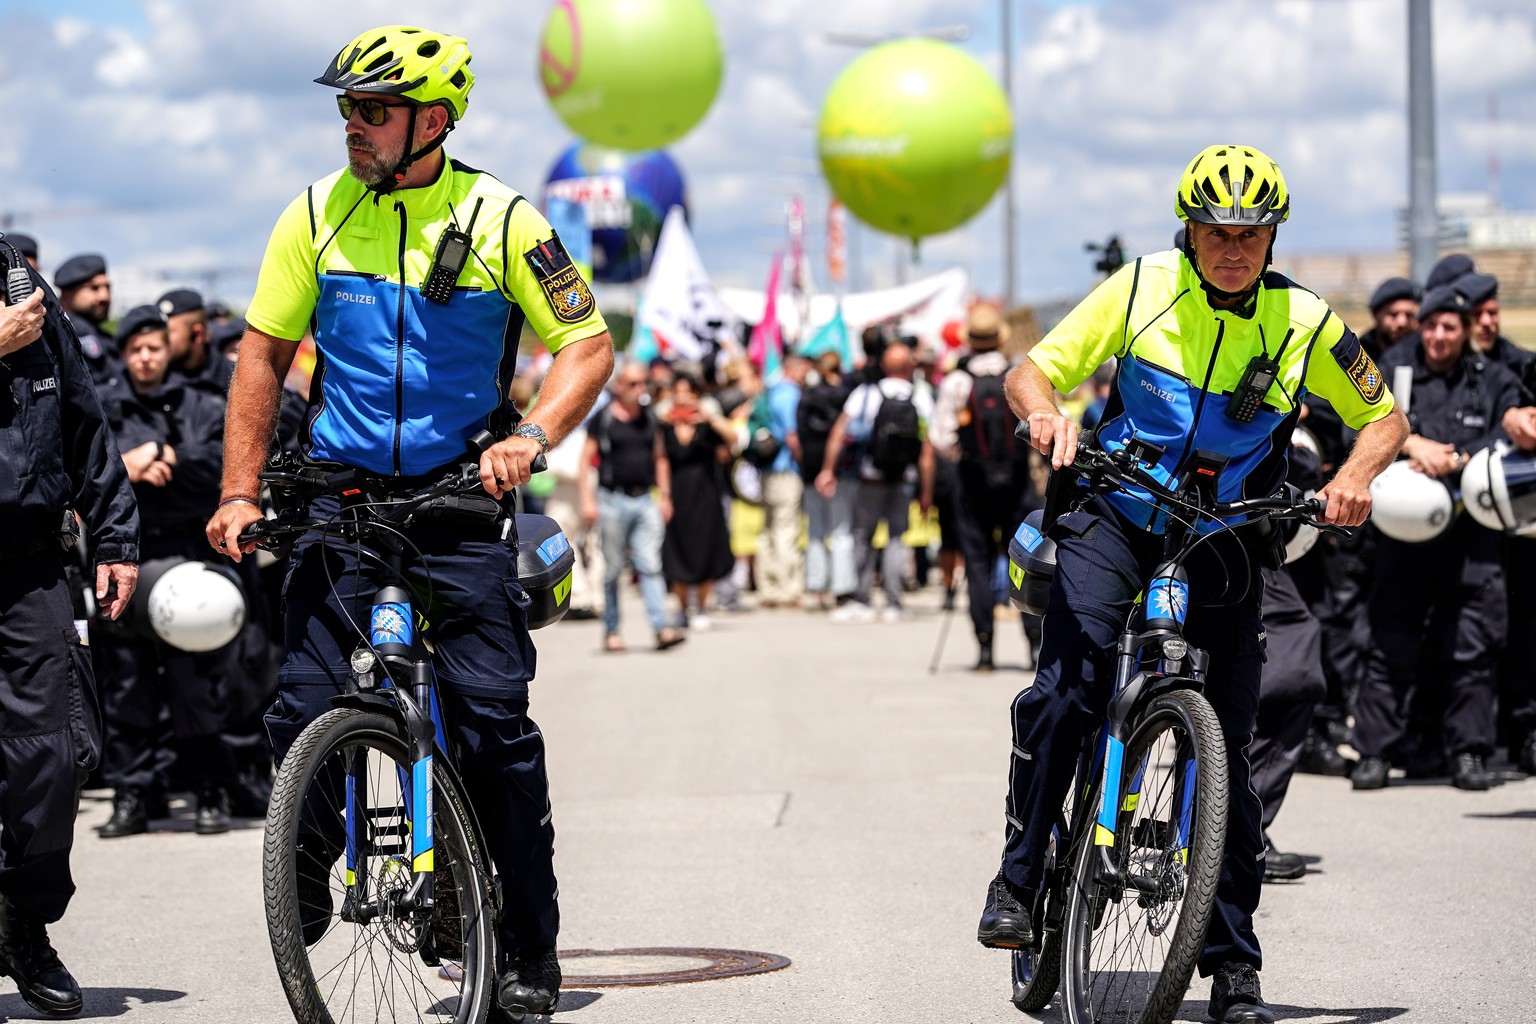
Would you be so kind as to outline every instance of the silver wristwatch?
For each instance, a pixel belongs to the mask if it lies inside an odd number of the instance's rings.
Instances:
[[[513,432],[513,436],[535,439],[539,444],[542,452],[547,454],[549,447],[549,442],[546,432],[538,425],[528,422],[522,422]]]

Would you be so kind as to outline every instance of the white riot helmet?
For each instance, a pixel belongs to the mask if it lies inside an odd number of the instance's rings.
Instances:
[[[245,623],[246,607],[244,596],[238,584],[226,574],[196,561],[186,561],[171,567],[153,581],[148,598],[148,618],[154,633],[166,643],[181,650],[196,653],[214,651],[232,642],[239,634]]]
[[[1435,539],[1445,532],[1453,518],[1454,502],[1450,491],[1443,482],[1412,469],[1405,459],[1392,464],[1370,484],[1372,500],[1371,522],[1387,537],[1407,543],[1418,543]]]
[[[1461,482],[1463,500],[1467,510],[1478,523],[1490,529],[1522,536],[1536,535],[1536,454],[1509,449],[1501,443],[1497,448],[1485,448],[1472,456],[1462,474]]]

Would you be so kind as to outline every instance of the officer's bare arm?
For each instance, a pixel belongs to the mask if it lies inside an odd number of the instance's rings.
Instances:
[[[559,444],[586,418],[612,374],[614,365],[612,336],[605,332],[564,346],[556,355],[540,389],[538,401],[528,420],[544,430],[552,447]]]
[[[1056,389],[1041,369],[1030,358],[1024,358],[1005,378],[1005,394],[1015,414],[1029,423],[1032,446],[1050,459],[1053,467],[1058,469],[1071,464],[1075,458],[1079,428],[1075,422],[1061,414],[1056,403]]]
[[[1349,455],[1335,476],[1317,495],[1328,502],[1326,521],[1342,526],[1358,526],[1364,522],[1371,510],[1370,482],[1395,460],[1409,434],[1408,422],[1400,408],[1394,408],[1389,415],[1361,428]]]
[[[276,427],[283,383],[298,347],[298,342],[280,339],[253,328],[247,328],[240,345],[238,360],[230,389],[226,419],[222,497],[255,497],[259,490],[258,475],[264,468]]]

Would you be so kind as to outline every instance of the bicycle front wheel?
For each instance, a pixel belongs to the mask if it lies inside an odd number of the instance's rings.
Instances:
[[[306,728],[289,752],[275,780],[264,837],[263,884],[269,934],[278,972],[296,1020],[306,1024],[398,1021],[477,1024],[486,1018],[495,990],[495,937],[491,878],[463,796],[453,778],[435,759],[428,797],[432,803],[433,865],[418,872],[412,858],[412,756],[401,727],[387,715],[344,708],[327,712]],[[431,910],[422,907],[421,894],[431,893]]]
[[[1202,947],[1214,900],[1224,848],[1228,801],[1228,768],[1222,731],[1213,710],[1201,694],[1180,689],[1160,696],[1149,704],[1132,733],[1122,763],[1121,800],[1109,858],[1116,870],[1107,872],[1093,834],[1085,835],[1076,849],[1064,936],[1063,1017],[1072,1024],[1168,1024],[1179,1008]]]

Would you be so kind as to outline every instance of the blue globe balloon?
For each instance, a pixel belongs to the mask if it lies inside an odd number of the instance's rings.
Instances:
[[[579,142],[570,146],[553,165],[545,186],[545,201],[560,197],[585,206],[593,232],[593,277],[599,281],[619,283],[637,280],[647,274],[664,218],[672,206],[687,208],[685,184],[676,162],[663,150],[628,153]]]

